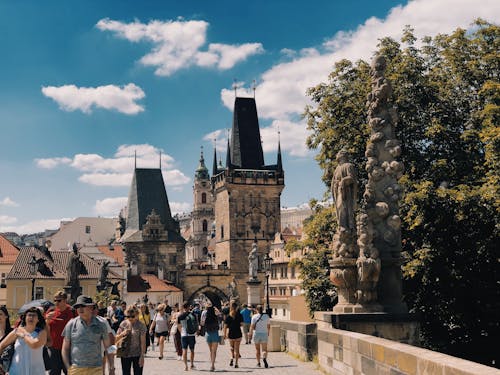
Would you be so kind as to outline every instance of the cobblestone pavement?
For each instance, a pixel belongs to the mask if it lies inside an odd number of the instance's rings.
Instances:
[[[268,355],[269,368],[258,368],[255,356],[255,348],[253,344],[246,345],[242,343],[240,353],[239,368],[235,369],[229,365],[230,359],[230,351],[229,342],[226,340],[226,344],[218,347],[216,363],[215,362],[216,373],[235,374],[244,374],[242,373],[273,375],[320,375],[322,374],[314,363],[308,362],[303,362],[283,352],[270,352]],[[193,375],[198,372],[206,373],[210,373],[210,358],[207,344],[204,337],[196,337],[194,370],[184,371],[184,364],[182,360],[178,361],[172,341],[167,343],[163,359],[159,359],[159,353],[158,348],[155,344],[155,350],[151,352],[151,346],[146,355],[143,375],[160,375],[190,373]],[[119,358],[115,359],[116,374],[121,375],[121,362]],[[188,352],[188,362],[189,360],[189,350]]]

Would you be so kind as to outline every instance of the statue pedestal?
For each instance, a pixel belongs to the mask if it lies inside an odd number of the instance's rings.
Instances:
[[[262,304],[261,291],[261,281],[257,280],[251,280],[247,281],[247,304],[250,306],[255,306],[261,304]]]
[[[333,311],[335,313],[351,313],[355,312],[356,302],[357,274],[356,258],[337,257],[329,261],[330,265],[330,281],[337,287],[338,297],[338,303],[334,306]]]
[[[366,313],[338,314],[331,312],[322,311],[315,313],[315,320],[319,326],[328,327],[366,334],[416,346],[419,346],[419,315],[410,313]]]

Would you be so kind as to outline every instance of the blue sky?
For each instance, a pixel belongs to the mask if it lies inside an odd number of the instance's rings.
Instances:
[[[308,101],[305,92],[307,88],[325,80],[335,61],[344,58],[370,58],[379,36],[399,37],[405,24],[413,25],[418,36],[449,32],[457,27],[466,27],[478,16],[497,23],[500,19],[500,6],[492,0],[344,1],[325,0],[299,1],[284,0],[230,1],[13,1],[0,0],[0,221],[0,231],[32,232],[57,227],[60,220],[82,216],[116,216],[126,201],[133,165],[133,153],[137,151],[138,167],[157,167],[162,152],[162,166],[173,212],[187,211],[191,208],[193,175],[203,145],[207,166],[211,167],[214,137],[223,157],[226,140],[226,129],[231,126],[234,92],[231,87],[236,78],[240,96],[252,95],[252,81],[256,80],[256,97],[267,164],[275,163],[279,128],[286,176],[286,187],[282,195],[282,205],[290,207],[321,197],[325,190],[314,156],[303,144],[308,132],[300,115]]]

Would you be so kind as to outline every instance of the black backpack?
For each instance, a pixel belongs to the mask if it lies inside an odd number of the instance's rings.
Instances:
[[[198,324],[196,316],[194,314],[190,312],[187,316],[186,319],[186,330],[188,334],[194,334],[198,332]]]

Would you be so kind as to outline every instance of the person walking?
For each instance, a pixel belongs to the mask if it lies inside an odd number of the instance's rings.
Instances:
[[[180,314],[178,303],[177,302],[174,306],[173,312],[171,316],[171,335],[173,336],[174,344],[177,356],[177,360],[182,360],[182,348],[180,331],[178,328],[177,319]]]
[[[131,335],[128,339],[130,344],[125,353],[121,358],[122,375],[131,375],[131,368],[132,366],[134,375],[143,375],[144,359],[146,348],[146,325],[138,319],[139,313],[138,309],[134,306],[129,306],[125,312],[125,320],[121,323],[117,333],[116,340],[125,339],[126,336]]]
[[[243,331],[243,335],[245,340],[245,344],[250,344],[251,342],[251,338],[249,334],[249,332],[251,321],[252,313],[251,309],[249,309],[247,304],[243,304],[240,314],[242,315],[243,321],[242,325]]]
[[[11,331],[0,344],[0,352],[9,345],[15,342],[14,347],[14,353],[8,375],[45,375],[45,368],[43,358],[43,347],[46,343],[47,339],[47,332],[45,328],[46,323],[40,310],[36,307],[32,307],[25,312],[22,316],[20,326]]]
[[[177,318],[178,329],[180,330],[182,350],[182,356],[185,366],[185,370],[188,371],[187,357],[187,353],[189,347],[190,350],[190,368],[194,370],[194,350],[196,341],[195,337],[199,330],[199,324],[196,317],[190,310],[190,305],[184,301],[181,314]]]
[[[234,362],[235,369],[239,367],[238,363],[240,356],[240,352],[239,350],[242,337],[241,324],[242,326],[243,319],[239,311],[237,303],[233,301],[230,306],[230,311],[226,318],[224,326],[224,338],[228,338],[230,343],[231,356],[230,365],[232,367]]]
[[[262,353],[262,358],[265,368],[269,367],[267,359],[267,344],[270,327],[270,318],[268,314],[263,311],[263,306],[258,304],[257,309],[257,314],[253,315],[251,322],[250,331],[249,333],[255,345],[256,351],[257,366],[261,368],[260,358],[261,360],[261,351]]]
[[[73,308],[77,310],[78,315],[67,323],[62,334],[63,338],[62,355],[63,361],[67,369],[69,375],[101,375],[103,359],[101,344],[102,343],[107,354],[110,375],[114,375],[115,368],[106,325],[94,316],[95,305],[89,296],[79,295]]]
[[[151,324],[151,317],[147,304],[143,303],[139,305],[139,311],[138,320],[142,322],[146,327],[146,352],[151,343],[150,340],[150,336],[149,331]]]
[[[206,302],[206,309],[202,312],[201,317],[200,325],[205,332],[206,341],[209,348],[211,365],[210,371],[213,372],[215,371],[215,364],[216,356],[220,338],[219,335],[219,318],[220,312],[213,306],[211,302]]]
[[[168,334],[168,328],[169,316],[165,313],[165,304],[160,304],[157,308],[157,312],[154,317],[150,327],[150,335],[155,335],[158,339],[158,344],[160,353],[158,358],[162,361],[163,357],[165,339]]]
[[[61,353],[63,341],[63,337],[61,335],[66,324],[75,317],[75,314],[71,308],[67,303],[67,294],[63,291],[57,291],[53,298],[55,306],[54,310],[47,313],[45,317],[45,321],[50,329],[50,335],[52,343],[47,349],[49,368],[48,375],[60,375],[62,370],[67,375],[67,370],[63,362]]]

